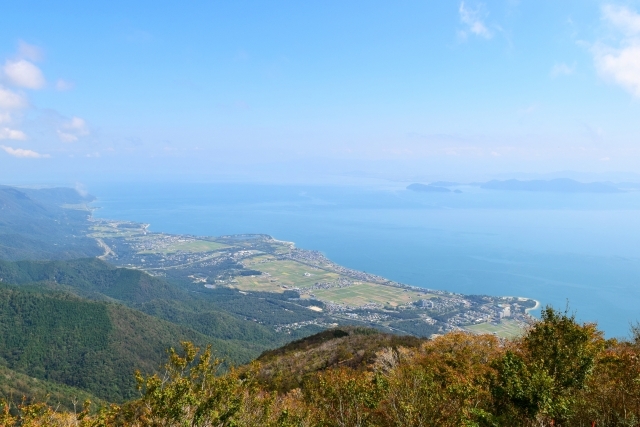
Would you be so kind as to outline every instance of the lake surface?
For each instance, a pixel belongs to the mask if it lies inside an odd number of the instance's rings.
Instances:
[[[226,234],[265,233],[282,240],[294,241],[298,247],[319,250],[336,262],[348,267],[374,273],[408,284],[469,294],[514,295],[530,297],[562,309],[568,305],[581,321],[596,321],[608,336],[627,336],[630,323],[640,319],[640,192],[609,194],[578,194],[536,193],[482,190],[477,187],[461,187],[462,193],[418,193],[405,190],[404,186],[356,187],[285,186],[238,184],[93,184],[89,191],[98,197],[96,217],[151,223],[151,231],[217,236]]]

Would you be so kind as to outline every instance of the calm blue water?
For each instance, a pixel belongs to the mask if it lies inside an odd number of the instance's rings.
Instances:
[[[530,297],[564,310],[567,302],[581,320],[596,321],[608,336],[627,336],[630,321],[640,320],[640,193],[606,194],[544,194],[492,191],[469,187],[461,194],[433,194],[415,193],[400,188],[377,188],[245,185],[237,184],[175,184],[115,185],[95,184],[89,190],[98,197],[96,217],[129,220],[150,223],[153,231],[202,235],[218,235],[240,233],[267,233],[279,239],[293,241],[301,248],[320,250],[333,260],[348,267],[375,273],[408,284],[471,294],[514,295]]]

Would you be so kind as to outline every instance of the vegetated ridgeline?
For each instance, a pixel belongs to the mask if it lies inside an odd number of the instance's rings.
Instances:
[[[155,317],[193,330],[214,339],[228,340],[231,344],[242,347],[243,351],[238,353],[239,358],[231,357],[233,363],[242,363],[257,357],[263,350],[282,345],[291,340],[317,332],[320,328],[313,329],[309,328],[294,331],[290,334],[278,334],[271,325],[281,322],[300,322],[316,315],[305,307],[287,304],[290,294],[256,293],[244,295],[235,290],[221,288],[202,293],[190,291],[160,278],[150,276],[142,271],[115,267],[94,258],[89,259],[50,261],[28,261],[8,262],[0,260],[0,282],[28,287],[32,289],[55,290],[74,294],[80,298],[122,304]],[[176,337],[173,343],[178,342]]]
[[[640,420],[640,328],[634,327],[631,341],[605,340],[594,324],[580,324],[570,315],[546,308],[539,321],[522,337],[514,340],[501,340],[491,335],[474,335],[455,332],[430,340],[395,341],[385,334],[360,328],[344,328],[328,331],[265,354],[253,364],[220,374],[221,361],[213,358],[210,349],[198,350],[192,343],[184,343],[181,351],[171,350],[164,371],[151,376],[136,375],[141,396],[120,406],[112,406],[93,413],[88,409],[79,413],[57,412],[44,404],[13,406],[5,400],[0,425],[61,426],[337,426],[638,426]],[[283,387],[282,374],[302,375],[299,383]],[[317,359],[312,368],[294,363],[297,357]]]
[[[195,341],[202,347],[208,343],[215,343],[220,355],[231,359],[250,360],[250,352],[243,347],[232,342],[214,339],[187,328],[148,315],[119,304],[89,301],[71,294],[31,287],[12,287],[7,285],[0,287],[0,364],[14,371],[39,380],[74,387],[111,402],[120,402],[136,397],[135,382],[132,375],[136,368],[148,373],[154,371],[162,363],[164,350],[180,340]],[[9,378],[0,377],[0,389],[12,390]],[[37,388],[34,393],[22,389],[26,396],[39,396]],[[69,399],[62,403],[69,406]]]
[[[93,200],[93,196],[83,196],[73,189],[67,188],[28,189],[0,186],[0,259],[8,260],[31,259],[67,259],[98,256],[103,252],[94,239],[88,237],[90,211],[86,209],[69,209],[64,207],[76,206],[80,207]]]

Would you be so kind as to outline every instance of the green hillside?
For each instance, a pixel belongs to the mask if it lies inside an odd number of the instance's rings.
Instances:
[[[76,408],[81,408],[84,402],[88,400],[97,405],[102,405],[105,403],[93,395],[83,390],[55,382],[34,378],[27,375],[8,368],[5,366],[0,366],[0,396],[16,403],[20,403],[25,397],[27,402],[46,402],[55,407],[58,407],[63,410],[70,411],[74,410],[74,401],[76,404]]]
[[[164,357],[166,348],[178,346],[180,341],[187,340],[203,346],[210,342],[230,364],[244,363],[256,357],[262,352],[318,331],[318,328],[302,328],[290,334],[279,333],[271,326],[279,320],[281,311],[285,321],[307,320],[315,315],[310,310],[289,303],[286,295],[245,295],[233,290],[221,290],[204,294],[195,293],[140,271],[114,267],[98,259],[81,259],[76,260],[0,262],[0,364],[35,378],[79,388],[108,401],[123,401],[135,395],[133,373],[135,367],[147,372],[157,369]]]
[[[21,285],[31,285],[67,291],[88,299],[118,302],[165,320],[191,328],[211,337],[244,341],[248,347],[255,350],[255,356],[266,349],[275,347],[297,338],[318,332],[317,328],[303,328],[292,335],[278,334],[270,325],[314,319],[317,315],[306,308],[287,302],[288,294],[253,293],[247,296],[235,290],[221,289],[197,292],[149,275],[143,271],[114,267],[94,257],[76,260],[0,262],[0,282]]]
[[[96,258],[86,258],[82,259],[61,261],[20,261],[14,262],[0,261],[0,278],[4,283],[22,284],[40,282],[46,282],[67,287],[77,294],[92,299],[99,299],[114,300],[129,304],[141,303],[156,299],[185,299],[185,293],[163,280],[155,278],[141,271],[114,267]]]
[[[181,341],[193,341],[203,346],[212,343],[221,356],[236,363],[249,361],[255,353],[236,343],[213,339],[186,327],[173,324],[118,304],[89,301],[67,293],[53,292],[4,286],[0,290],[0,363],[14,370],[36,378],[55,382],[85,390],[107,401],[121,401],[135,396],[135,383],[132,375],[135,369],[149,372],[158,368],[164,359],[166,348],[178,346]]]

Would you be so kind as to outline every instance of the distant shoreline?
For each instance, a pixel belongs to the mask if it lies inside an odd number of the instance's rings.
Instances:
[[[536,303],[536,304],[533,308],[529,308],[525,309],[525,311],[528,315],[530,313],[528,312],[538,309],[540,306],[540,302],[537,300],[533,299]]]

